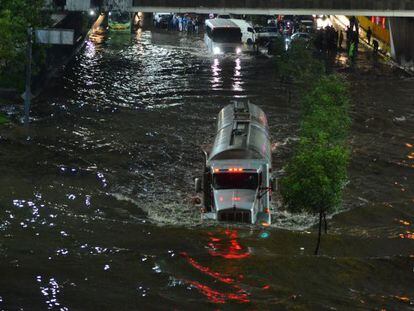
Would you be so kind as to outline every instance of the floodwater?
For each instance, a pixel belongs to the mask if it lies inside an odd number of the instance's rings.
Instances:
[[[274,150],[274,165],[279,171],[286,162],[296,140],[299,116],[298,91],[293,89],[291,99],[275,73],[271,59],[250,56],[214,58],[208,55],[200,38],[161,31],[141,31],[133,35],[113,35],[108,38],[96,37],[87,42],[85,48],[66,69],[64,75],[48,88],[33,107],[33,121],[28,132],[20,126],[9,125],[0,129],[0,310],[227,310],[231,309],[250,310],[414,310],[414,304],[414,80],[382,64],[374,64],[363,56],[354,69],[348,69],[343,56],[337,58],[337,69],[350,80],[353,97],[352,159],[342,211],[330,219],[328,234],[323,236],[320,256],[313,255],[316,238],[315,218],[305,215],[291,215],[274,207],[272,227],[202,223],[198,209],[191,205],[194,178],[202,173],[201,145],[211,142],[217,113],[225,105],[236,99],[248,99],[262,107],[268,115]]]

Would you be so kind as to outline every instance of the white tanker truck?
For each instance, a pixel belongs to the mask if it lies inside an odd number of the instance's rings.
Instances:
[[[272,191],[276,189],[276,182],[272,178],[272,163],[270,138],[266,115],[259,107],[253,104],[244,102],[231,104],[223,108],[218,115],[218,124],[214,144],[209,151],[203,150],[205,155],[205,164],[203,177],[195,179],[195,192],[203,192],[202,204],[203,208],[202,219],[211,219],[221,221],[255,224],[271,224],[270,204]]]

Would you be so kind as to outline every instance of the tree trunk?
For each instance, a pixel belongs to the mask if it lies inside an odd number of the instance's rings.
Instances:
[[[324,212],[323,215],[324,222],[324,226],[325,234],[327,234],[328,228],[328,226],[326,218],[326,212]]]
[[[318,238],[316,247],[315,252],[315,253],[313,254],[318,255],[320,244],[321,239],[322,223],[322,214],[323,214],[321,210],[319,213],[319,223]]]

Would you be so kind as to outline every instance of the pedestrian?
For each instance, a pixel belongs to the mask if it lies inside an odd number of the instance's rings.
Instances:
[[[195,22],[195,30],[196,34],[199,34],[199,30],[200,22],[199,18],[197,15]]]
[[[182,21],[182,31],[186,32],[187,30],[188,20],[186,15],[184,15]]]
[[[373,40],[373,52],[375,56],[378,52],[379,48],[379,44],[377,40]]]
[[[178,30],[181,32],[183,29],[183,19],[180,15],[178,18]]]
[[[356,46],[354,41],[350,44],[349,53],[349,58],[353,61],[355,60],[356,52]]]
[[[359,28],[357,28],[357,29],[354,33],[354,39],[355,47],[355,51],[358,52],[359,48]]]
[[[339,49],[342,49],[343,38],[344,39],[343,33],[340,29],[339,33],[338,46]]]
[[[369,44],[371,43],[372,31],[370,27],[369,26],[366,34],[368,43]]]
[[[352,40],[352,35],[353,33],[350,27],[347,27],[346,32],[346,51],[349,51],[351,42]]]
[[[349,28],[353,31],[354,29],[355,24],[356,26],[356,18],[357,17],[353,16],[349,19],[350,24]]]

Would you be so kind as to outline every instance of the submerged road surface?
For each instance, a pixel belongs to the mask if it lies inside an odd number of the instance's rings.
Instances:
[[[313,217],[273,210],[274,225],[268,228],[201,224],[198,209],[189,204],[193,191],[193,178],[201,174],[202,158],[199,146],[210,142],[215,130],[215,118],[220,109],[234,99],[247,98],[263,108],[268,116],[273,140],[275,168],[280,169],[285,164],[297,137],[299,105],[295,90],[291,101],[274,70],[271,59],[247,56],[219,58],[208,56],[201,39],[174,33],[141,31],[134,35],[113,35],[106,39],[98,37],[88,42],[85,48],[68,67],[64,74],[33,108],[33,120],[29,133],[14,125],[0,128],[0,309],[9,310],[202,310],[207,309],[276,310],[280,309],[349,310],[412,310],[414,306],[414,110],[413,105],[414,81],[382,65],[373,68],[369,60],[361,60],[354,71],[347,70],[338,56],[338,69],[350,79],[353,96],[352,160],[343,211],[332,218],[328,235],[323,236],[321,256],[312,256],[316,238]]]

